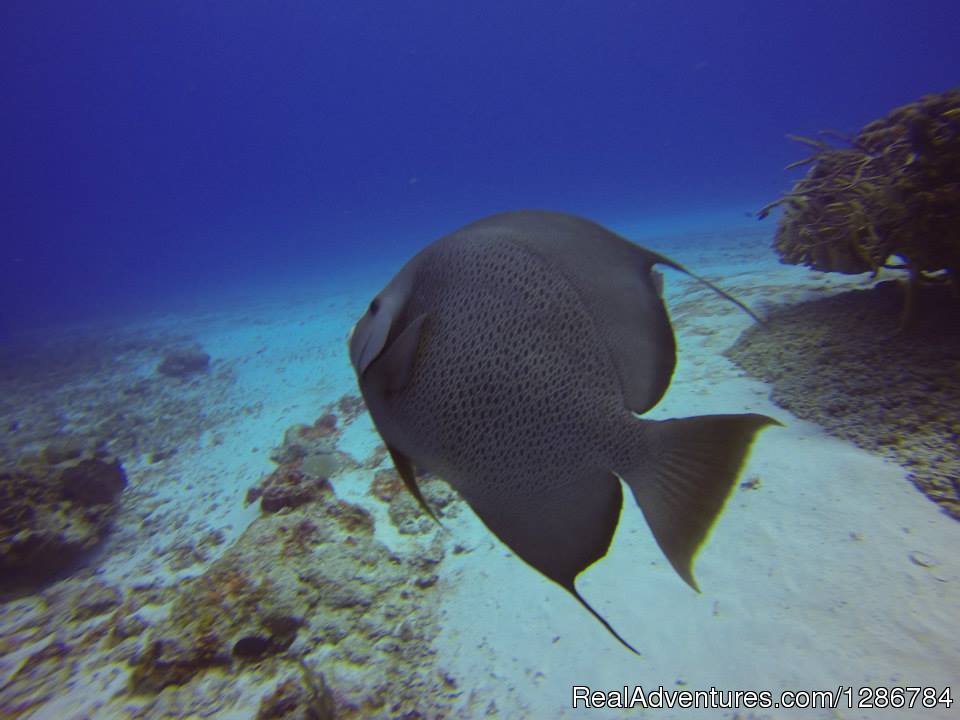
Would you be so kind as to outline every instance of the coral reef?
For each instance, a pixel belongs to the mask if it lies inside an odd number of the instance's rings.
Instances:
[[[330,491],[329,479],[346,467],[354,467],[355,463],[346,454],[336,451],[336,444],[339,432],[337,416],[331,412],[325,412],[312,425],[296,424],[286,430],[282,444],[270,452],[270,459],[279,465],[275,471],[247,491],[246,504],[259,500],[263,511],[276,512],[284,508],[294,508],[320,498],[321,494]]]
[[[108,456],[87,456],[68,460],[60,449],[50,449],[43,458],[62,460],[53,465],[39,459],[0,472],[0,577],[6,585],[16,582],[36,582],[46,580],[97,545],[107,532],[116,509],[116,500],[127,484],[126,474],[118,461]]]
[[[726,355],[752,375],[773,385],[772,399],[801,418],[813,421],[835,435],[897,461],[907,469],[912,482],[947,513],[960,520],[960,415],[960,316],[951,302],[949,289],[943,286],[924,287],[917,293],[917,317],[908,331],[894,334],[884,329],[884,321],[900,304],[902,293],[895,282],[886,281],[871,289],[850,291],[810,302],[784,307],[769,313],[766,324],[749,327]]]
[[[259,499],[263,513],[200,575],[165,593],[170,613],[159,622],[139,627],[136,614],[118,620],[111,634],[132,664],[129,690],[144,699],[151,716],[170,706],[182,708],[180,698],[201,696],[212,702],[209,684],[256,670],[257,675],[275,678],[271,690],[261,696],[257,718],[414,717],[425,707],[441,708],[452,686],[435,681],[430,642],[436,633],[437,567],[446,554],[435,523],[427,519],[427,528],[417,529],[417,551],[401,555],[375,539],[375,517],[361,506],[340,500],[328,478],[360,466],[336,448],[341,429],[335,410],[356,407],[343,399],[327,408],[313,425],[295,424],[284,433],[284,442],[270,454],[279,467],[247,494],[247,502]],[[437,508],[447,507],[454,495],[440,480],[433,480],[428,495]],[[392,506],[408,494],[396,476],[390,478]],[[423,514],[411,501],[411,516]]]
[[[334,453],[338,432],[336,415],[328,412],[319,417],[313,425],[297,424],[288,428],[284,435],[283,443],[271,451],[270,459],[279,464],[284,464],[299,460],[311,455],[322,455]]]
[[[280,466],[262,481],[248,490],[246,497],[247,504],[260,500],[261,509],[265,512],[277,512],[285,508],[295,508],[312,501],[319,499],[322,493],[331,491],[327,475],[314,475],[299,468],[300,460]]]
[[[384,534],[396,547],[385,546],[374,531],[381,510],[374,499],[360,507],[338,497],[330,480],[362,484],[351,496],[362,500],[370,475],[337,447],[345,418],[356,419],[364,406],[351,394],[323,409],[316,423],[290,427],[275,454],[278,468],[253,491],[264,510],[249,526],[211,525],[201,508],[239,501],[238,488],[210,488],[217,475],[199,474],[193,462],[232,437],[224,421],[257,412],[257,406],[226,402],[233,377],[224,361],[182,383],[155,373],[156,358],[169,341],[114,338],[91,351],[85,342],[50,345],[25,367],[23,357],[0,356],[0,412],[9,434],[0,437],[0,556],[5,563],[19,555],[37,565],[38,556],[15,544],[32,533],[26,527],[43,513],[44,528],[56,528],[68,508],[78,514],[63,522],[66,531],[96,542],[111,524],[116,525],[96,565],[81,566],[37,592],[0,601],[0,714],[60,717],[69,703],[86,717],[126,717],[150,720],[161,717],[372,718],[447,716],[459,689],[437,665],[432,649],[442,588],[438,568],[445,556],[444,537],[434,522],[416,535]],[[112,458],[122,449],[133,481],[117,503],[121,466]],[[41,546],[66,558],[63,546],[44,541]]]
[[[773,245],[784,263],[805,264],[816,270],[855,274],[893,267],[908,270],[910,286],[902,317],[912,317],[913,289],[936,273],[943,273],[956,286],[960,260],[960,89],[926,96],[866,125],[843,147],[835,147],[824,141],[791,136],[814,150],[812,156],[788,167],[812,165],[804,178],[798,181],[788,194],[759,211],[762,219],[777,205],[783,208]]]
[[[297,675],[291,675],[277,685],[272,693],[262,698],[256,720],[333,720],[336,716],[335,700],[323,674],[315,671],[305,662],[301,661],[301,672]]]
[[[167,619],[151,629],[144,651],[136,659],[131,688],[140,693],[157,693],[167,687],[187,684],[210,668],[229,669],[275,657],[301,658],[308,653],[319,653],[330,667],[326,674],[339,704],[353,708],[361,715],[380,711],[388,701],[399,708],[416,708],[435,629],[424,593],[435,584],[420,582],[444,556],[438,545],[429,556],[403,559],[373,538],[373,519],[363,508],[343,502],[330,490],[302,508],[261,515],[206,572],[180,589]],[[356,667],[378,666],[379,685],[371,687],[337,665],[339,660]]]

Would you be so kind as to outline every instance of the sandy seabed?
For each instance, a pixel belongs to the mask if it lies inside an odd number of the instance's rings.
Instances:
[[[69,576],[0,604],[0,717],[45,718],[321,717],[314,686],[285,708],[269,702],[286,682],[309,685],[304,666],[324,676],[333,717],[474,718],[650,717],[803,718],[958,717],[956,707],[900,709],[848,708],[845,695],[836,709],[592,709],[572,707],[574,685],[597,690],[735,690],[804,691],[858,688],[956,688],[960,675],[960,525],[916,489],[903,466],[840,439],[772,403],[770,387],[748,375],[723,355],[752,320],[682,274],[668,273],[665,296],[678,340],[679,358],[672,386],[648,419],[740,412],[766,413],[784,424],[761,432],[735,490],[695,566],[701,594],[684,585],[661,555],[634,504],[626,502],[611,552],[577,581],[581,592],[641,654],[630,654],[567,594],[516,559],[458,499],[446,506],[443,530],[414,518],[384,486],[389,466],[367,414],[339,416],[335,448],[346,460],[330,482],[337,501],[369,515],[377,557],[389,559],[391,596],[373,593],[345,614],[318,603],[347,630],[335,637],[317,628],[330,624],[308,614],[292,645],[260,658],[238,657],[195,670],[182,684],[132,693],[136,668],[149,662],[149,647],[171,616],[262,514],[258,505],[244,503],[247,490],[277,468],[269,454],[293,424],[310,425],[357,390],[344,346],[348,331],[382,281],[348,291],[295,292],[282,300],[260,297],[230,308],[148,318],[134,327],[80,328],[39,343],[29,371],[5,363],[3,416],[5,460],[40,449],[53,435],[110,427],[129,480],[109,536],[93,556]],[[864,278],[836,278],[778,264],[762,234],[733,232],[647,240],[763,312],[865,286]],[[165,347],[197,342],[214,360],[204,377],[160,385],[154,371]],[[377,605],[415,603],[419,628],[411,629]],[[93,591],[114,600],[78,613]],[[80,359],[69,347],[100,347]],[[300,556],[305,571],[323,557]],[[431,557],[428,573],[416,558]]]

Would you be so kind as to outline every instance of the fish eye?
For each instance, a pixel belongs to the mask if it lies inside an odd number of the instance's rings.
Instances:
[[[379,309],[380,303],[378,298],[375,298],[371,301],[368,312],[371,314],[376,314]]]

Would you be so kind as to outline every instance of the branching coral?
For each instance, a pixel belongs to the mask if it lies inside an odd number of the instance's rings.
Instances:
[[[847,273],[878,272],[882,267],[908,270],[910,280],[903,318],[909,317],[915,286],[939,272],[957,288],[957,274],[960,269],[960,89],[943,93],[926,96],[866,125],[845,147],[835,147],[826,141],[790,136],[813,149],[813,155],[787,167],[811,166],[805,177],[798,181],[790,192],[757,213],[762,219],[777,205],[783,208],[773,245],[785,263],[804,264],[817,270]]]

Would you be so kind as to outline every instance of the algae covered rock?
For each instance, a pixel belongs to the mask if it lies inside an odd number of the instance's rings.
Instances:
[[[249,489],[246,496],[247,504],[259,500],[263,511],[273,513],[285,508],[295,508],[320,498],[321,494],[331,489],[326,477],[312,475],[301,470],[298,462],[281,466],[255,486]]]
[[[370,488],[370,494],[389,505],[388,513],[391,521],[400,534],[409,535],[424,534],[434,529],[436,522],[426,515],[406,487],[396,470],[390,468],[376,472]],[[446,517],[456,513],[459,509],[458,497],[447,483],[432,475],[426,475],[419,478],[420,489],[427,504],[438,517]]]
[[[100,459],[91,459],[82,460],[63,469],[58,480],[63,497],[74,502],[87,507],[111,503],[127,485],[126,476],[118,461],[106,462]]]
[[[264,512],[276,512],[284,508],[294,508],[319,498],[320,494],[329,489],[329,479],[351,464],[351,460],[343,453],[335,449],[340,432],[336,415],[325,412],[313,425],[295,424],[286,430],[282,444],[271,451],[270,459],[279,465],[275,471],[250,488],[246,497],[247,504],[259,500]]]
[[[211,699],[210,687],[240,686],[253,675],[262,683],[257,718],[381,718],[443,716],[455,690],[438,675],[431,643],[437,632],[440,581],[438,567],[446,553],[440,533],[411,535],[402,551],[389,548],[376,538],[374,515],[364,507],[340,500],[329,477],[360,466],[335,448],[340,432],[338,417],[327,411],[312,425],[292,425],[273,457],[279,466],[247,494],[247,501],[260,500],[262,512],[203,574],[164,589],[163,605],[170,610],[144,627],[124,622],[120,634],[143,633],[121,642],[132,669],[129,686],[146,713],[162,714],[167,708],[189,706],[208,717],[240,699]],[[356,411],[356,403],[346,400],[335,407]]]
[[[296,424],[287,429],[284,435],[283,443],[271,451],[270,459],[279,464],[283,464],[301,460],[308,456],[334,453],[336,445],[336,440],[339,433],[337,426],[337,418],[331,412],[322,416],[312,425]]]
[[[107,532],[116,509],[116,502],[127,483],[126,475],[118,460],[108,457],[89,457],[52,466],[38,462],[0,471],[0,580],[42,580],[51,576],[97,545]]]
[[[395,693],[419,673],[419,666],[429,654],[429,642],[435,631],[424,596],[433,584],[420,582],[442,558],[442,552],[429,563],[406,561],[374,539],[374,522],[368,511],[340,500],[330,490],[315,501],[293,510],[261,515],[207,572],[180,587],[168,618],[152,628],[144,652],[136,660],[132,680],[135,692],[156,693],[167,687],[186,684],[211,668],[232,668],[310,650],[319,651],[331,662],[332,670],[324,670],[335,693],[359,693],[359,687],[345,688],[336,680],[354,678],[356,671],[341,676],[334,662],[344,662],[353,667],[376,666],[380,683]],[[381,689],[372,704],[382,702]]]
[[[261,699],[256,720],[334,720],[336,716],[335,701],[323,673],[313,671],[307,664],[301,662],[300,673],[291,675],[278,684],[272,692]]]

